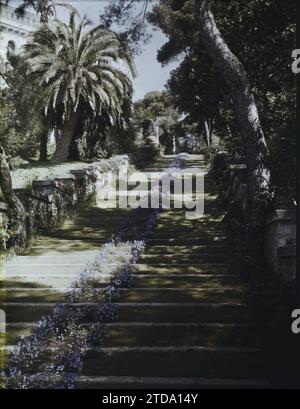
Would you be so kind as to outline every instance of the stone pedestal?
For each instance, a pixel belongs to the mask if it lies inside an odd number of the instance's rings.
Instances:
[[[288,209],[284,210],[276,210],[270,214],[266,221],[265,236],[265,256],[270,269],[279,277],[285,281],[292,281],[296,279],[296,209]]]

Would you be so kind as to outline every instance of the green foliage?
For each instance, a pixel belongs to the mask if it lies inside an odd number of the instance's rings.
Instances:
[[[146,17],[150,7],[151,0],[134,1],[130,0],[113,0],[106,3],[108,3],[104,11],[100,16],[100,20],[104,27],[108,29],[112,27],[116,28],[117,26],[119,33],[119,38],[124,42],[130,46],[132,52],[137,53],[141,52],[141,44],[147,44],[147,43],[151,37],[146,22]]]
[[[294,176],[291,183],[285,183],[295,171],[293,158],[287,168],[284,164],[287,157],[296,155],[293,153],[294,139],[292,129],[295,112],[295,91],[293,77],[290,73],[290,53],[295,43],[295,0],[288,2],[281,0],[268,1],[262,0],[239,1],[214,1],[214,12],[219,29],[229,47],[238,57],[246,69],[256,99],[263,128],[270,150],[269,164],[272,174],[273,187],[288,191],[295,190]],[[243,150],[235,123],[233,110],[226,85],[216,70],[205,49],[198,40],[194,9],[194,0],[162,0],[153,9],[149,16],[149,21],[164,32],[168,39],[158,52],[158,59],[163,65],[177,58],[183,58],[178,68],[172,72],[168,84],[169,90],[178,109],[189,114],[192,121],[202,122],[205,117],[211,120],[215,133],[222,137],[222,145],[237,157],[243,157]]]
[[[1,91],[0,108],[0,143],[5,149],[7,153],[14,157],[19,156],[27,158],[36,154],[40,135],[43,130],[43,118],[39,109],[38,111],[40,90],[39,85],[34,79],[29,79],[28,74],[28,65],[24,59],[20,57],[12,57],[6,71],[2,76],[3,84]]]
[[[65,118],[69,118],[72,112],[80,111],[84,109],[89,111],[92,116],[101,116],[104,112],[108,117],[111,124],[122,121],[122,103],[125,98],[130,98],[132,92],[131,81],[121,70],[116,67],[116,63],[122,59],[124,63],[129,63],[130,59],[129,55],[121,51],[119,39],[113,32],[97,27],[87,32],[87,27],[90,23],[85,17],[77,27],[75,20],[75,13],[71,13],[69,24],[56,20],[54,28],[45,25],[33,34],[31,40],[26,46],[26,56],[31,67],[33,75],[39,78],[41,86],[44,90],[43,99],[46,113],[52,109],[61,121]]]
[[[144,141],[146,141],[147,137],[154,136],[155,132],[154,126],[158,121],[160,129],[160,142],[166,147],[170,144],[177,124],[179,120],[180,116],[173,104],[173,101],[168,92],[153,91],[146,94],[144,98],[136,102],[134,106],[134,110],[133,121],[137,130],[141,131]]]

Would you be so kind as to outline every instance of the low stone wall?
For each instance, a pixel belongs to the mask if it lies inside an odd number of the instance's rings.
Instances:
[[[23,204],[27,214],[26,225],[23,229],[26,229],[25,236],[28,245],[39,229],[58,226],[77,210],[79,206],[83,206],[93,202],[96,196],[96,191],[104,186],[109,186],[110,181],[113,173],[119,173],[123,175],[129,170],[130,160],[128,155],[122,155],[106,160],[101,160],[81,169],[71,170],[69,177],[57,178],[46,180],[33,180],[31,187],[19,189],[15,189],[15,192]],[[6,212],[6,206],[3,202],[0,207],[0,231],[3,231],[1,239],[8,242],[7,238],[4,238],[8,222]]]
[[[275,275],[284,281],[292,281],[296,279],[296,208],[284,208],[277,202],[277,208],[266,218],[264,236],[264,252],[266,261],[270,269]],[[218,183],[226,206],[232,210],[240,223],[246,220],[247,204],[247,169],[245,164],[238,163],[234,163],[232,156],[224,151],[218,153],[214,158],[211,171],[213,176]]]
[[[296,209],[283,209],[281,210],[276,210],[269,215],[266,220],[265,235],[265,254],[268,265],[273,272],[284,281],[292,281],[296,279]]]

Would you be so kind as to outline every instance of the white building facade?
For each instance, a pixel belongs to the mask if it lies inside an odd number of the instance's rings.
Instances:
[[[27,42],[27,38],[30,32],[34,31],[39,27],[40,21],[39,16],[34,13],[26,10],[24,16],[20,17],[15,13],[16,8],[0,1],[0,60],[2,64],[7,62],[7,55],[22,53],[22,46]]]

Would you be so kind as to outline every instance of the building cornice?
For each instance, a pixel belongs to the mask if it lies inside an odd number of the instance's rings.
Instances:
[[[34,30],[32,30],[22,27],[17,26],[3,22],[0,21],[0,28],[1,30],[5,30],[9,32],[12,32],[23,35],[27,35],[31,33]]]

